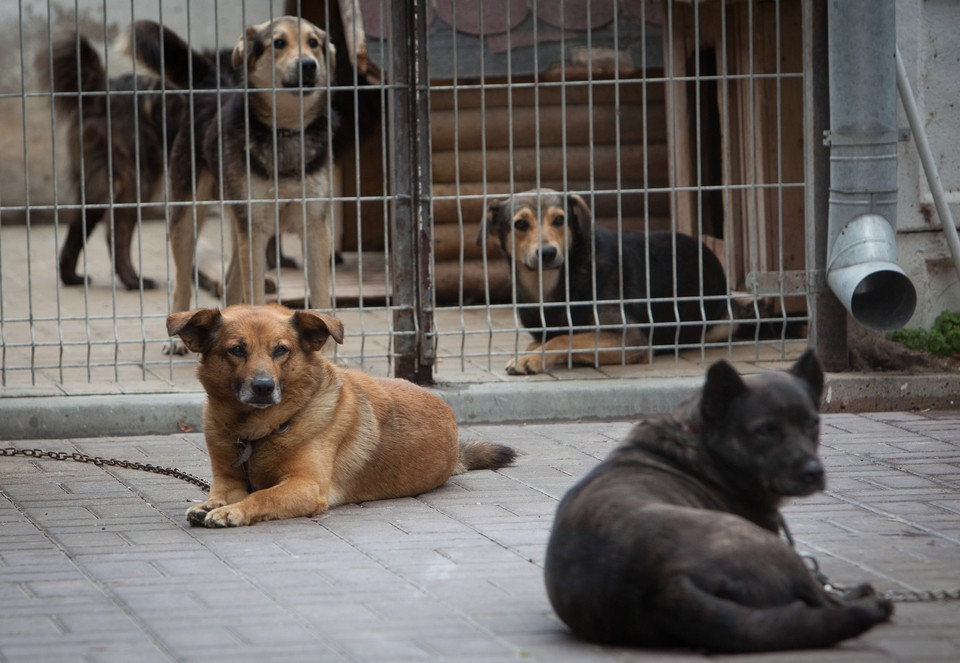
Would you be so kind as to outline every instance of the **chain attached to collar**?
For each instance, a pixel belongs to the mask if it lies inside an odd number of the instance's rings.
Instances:
[[[797,551],[794,539],[781,512],[778,512],[778,522],[781,532],[790,546],[806,563],[810,571],[827,592],[837,595],[843,594],[851,588],[850,586],[834,583],[821,571],[818,560],[810,553]],[[883,598],[895,602],[933,602],[960,601],[960,589],[951,590],[947,589],[937,589],[933,590],[915,590],[899,591],[889,590],[879,594]]]
[[[161,467],[151,464],[89,455],[76,452],[65,452],[47,451],[39,449],[19,449],[9,447],[0,449],[0,456],[12,457],[16,456],[63,461],[71,460],[76,462],[93,464],[98,467],[107,466],[149,472],[173,477],[200,487],[204,492],[209,492],[210,486],[206,481],[175,468]]]

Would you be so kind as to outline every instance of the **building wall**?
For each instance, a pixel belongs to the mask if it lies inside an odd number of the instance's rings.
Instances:
[[[897,0],[897,40],[926,130],[935,161],[955,219],[960,218],[960,94],[957,89],[960,78],[960,9],[955,0]],[[918,158],[915,143],[911,140],[900,143],[898,158],[898,251],[901,265],[914,282],[918,292],[918,306],[910,326],[929,327],[942,310],[960,310],[960,279],[942,232],[931,194]],[[908,125],[901,106],[898,118],[899,127]]]

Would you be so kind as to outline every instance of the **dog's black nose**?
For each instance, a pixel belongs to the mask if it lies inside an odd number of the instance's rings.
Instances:
[[[540,253],[541,260],[544,265],[551,265],[555,261],[558,252],[556,247],[550,246],[546,246],[541,248]]]
[[[257,377],[252,380],[251,385],[251,389],[254,395],[261,396],[272,394],[275,388],[275,381],[270,377]]]
[[[317,61],[312,58],[302,58],[300,64],[301,71],[303,80],[305,84],[313,83],[317,75],[318,65]]]
[[[824,486],[824,469],[820,461],[812,458],[807,460],[803,465],[801,469],[801,477],[803,481],[809,485],[814,485],[820,487]]]

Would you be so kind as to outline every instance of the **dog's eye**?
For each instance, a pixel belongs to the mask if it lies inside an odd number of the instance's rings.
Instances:
[[[514,228],[519,231],[526,231],[529,227],[529,223],[526,219],[520,218],[514,221]]]
[[[779,430],[776,425],[767,423],[769,424],[763,424],[754,429],[753,436],[757,441],[766,442],[775,442],[779,437]]]
[[[273,43],[274,48],[279,50],[285,48],[287,41],[283,38],[276,38]]]
[[[308,44],[310,48],[315,49],[319,47],[319,41],[315,38],[311,38],[308,40]]]
[[[273,354],[273,358],[278,358],[283,356],[287,354],[289,350],[286,346],[280,345],[274,349]]]
[[[245,347],[241,344],[236,344],[228,348],[227,352],[232,355],[236,357],[242,358],[246,356],[246,352]]]
[[[553,227],[562,227],[565,223],[565,215],[558,215],[553,218],[552,223]]]

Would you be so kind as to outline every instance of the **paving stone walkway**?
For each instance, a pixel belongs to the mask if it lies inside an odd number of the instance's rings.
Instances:
[[[557,499],[628,432],[631,422],[466,426],[462,434],[513,444],[522,454],[517,465],[499,472],[473,471],[424,496],[338,508],[324,515],[227,530],[189,528],[182,514],[190,502],[204,497],[199,489],[171,478],[133,471],[49,460],[0,458],[0,661],[232,661],[662,661],[700,661],[700,652],[634,651],[593,646],[572,639],[552,613],[541,582],[544,549]],[[872,581],[881,591],[960,587],[960,411],[824,416],[823,454],[829,472],[827,493],[790,504],[785,513],[801,548],[816,554],[828,576],[841,583]],[[749,656],[750,663],[842,661],[846,663],[960,661],[960,603],[899,603],[894,621],[834,650]],[[210,472],[201,435],[0,443],[0,447],[42,447],[173,466],[204,477]]]

